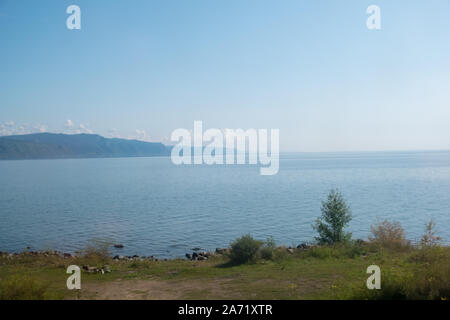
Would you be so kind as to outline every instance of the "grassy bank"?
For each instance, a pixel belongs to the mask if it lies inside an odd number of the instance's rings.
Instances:
[[[254,239],[248,234],[232,242],[229,248],[217,249],[215,253],[201,252],[186,255],[189,260],[179,260],[160,261],[154,258],[130,257],[111,257],[108,251],[109,245],[99,244],[89,247],[82,253],[75,256],[48,252],[25,252],[21,254],[0,254],[0,299],[312,299],[423,299],[446,300],[450,299],[450,247],[440,245],[442,239],[436,235],[433,221],[429,221],[419,244],[413,246],[404,236],[404,231],[399,223],[385,220],[371,227],[371,235],[367,241],[350,239],[352,234],[343,230],[351,219],[351,212],[340,192],[332,190],[322,205],[322,213],[313,227],[317,232],[316,245],[311,246],[303,244],[294,249],[277,246],[273,238],[262,241]],[[76,265],[83,268],[80,290],[67,290],[67,276],[66,270],[71,265]],[[367,268],[374,265],[381,269],[381,289],[368,290],[367,285]]]
[[[114,260],[102,252],[91,251],[75,257],[65,258],[60,256],[20,254],[13,257],[4,256],[0,257],[0,299],[448,299],[450,295],[450,248],[446,246],[415,247],[408,245],[394,247],[366,242],[352,242],[331,246],[320,246],[291,250],[281,247],[275,248],[272,255],[266,258],[260,257],[248,263],[232,264],[228,255],[213,255],[204,261],[173,260],[165,261],[150,261],[146,260],[120,261]],[[110,266],[111,272],[105,274],[82,271],[81,280],[81,290],[68,290],[66,286],[67,277],[66,270],[69,265],[85,265],[103,267],[106,263]],[[365,271],[369,265],[379,265],[382,275],[382,290],[367,290],[366,283],[368,276]]]

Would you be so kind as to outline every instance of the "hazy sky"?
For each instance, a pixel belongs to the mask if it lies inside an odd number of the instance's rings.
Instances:
[[[44,1],[0,0],[0,135],[40,131],[61,132],[92,132],[111,137],[136,138],[153,141],[165,141],[176,128],[192,129],[194,120],[203,120],[204,128],[279,128],[281,151],[328,151],[450,149],[450,0],[390,1],[244,0],[98,0]],[[381,7],[381,30],[367,30],[367,7],[372,3]],[[68,30],[66,9],[71,3],[81,7],[81,30]]]

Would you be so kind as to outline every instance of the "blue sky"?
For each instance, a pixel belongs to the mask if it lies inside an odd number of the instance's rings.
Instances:
[[[103,135],[165,142],[175,128],[193,128],[193,120],[203,120],[204,128],[279,128],[281,151],[344,151],[450,149],[450,2],[446,0],[418,1],[373,1],[227,0],[189,0],[108,1],[104,0],[38,1],[0,0],[0,134],[46,131],[55,132],[93,132]],[[381,7],[382,30],[368,30],[366,9],[371,3]],[[71,3],[81,7],[81,30],[68,30],[66,9]]]

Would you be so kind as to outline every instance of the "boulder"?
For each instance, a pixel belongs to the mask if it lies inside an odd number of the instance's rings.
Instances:
[[[86,271],[90,273],[99,272],[99,269],[97,267],[87,266],[89,265],[84,265],[82,268]]]
[[[222,255],[223,254],[227,253],[229,249],[225,248],[216,248],[216,249],[215,253],[218,254]]]
[[[306,243],[302,243],[298,245],[297,248],[298,249],[305,250],[309,248],[309,247]]]

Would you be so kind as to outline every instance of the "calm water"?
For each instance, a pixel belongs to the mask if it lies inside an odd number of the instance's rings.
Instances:
[[[73,252],[85,246],[89,240],[98,239],[124,244],[126,248],[116,251],[124,254],[153,255],[164,257],[182,256],[195,246],[207,249],[226,246],[233,239],[247,232],[262,240],[272,235],[278,243],[288,245],[312,240],[314,235],[311,225],[320,213],[320,202],[331,188],[340,188],[352,209],[354,218],[349,227],[355,237],[367,238],[371,223],[386,218],[400,221],[409,239],[419,239],[426,221],[433,217],[440,233],[449,244],[450,234],[450,152],[399,153],[285,154],[281,156],[279,173],[275,176],[260,176],[257,166],[174,166],[168,158],[135,158],[15,161],[0,161],[0,250],[19,251],[30,245],[33,249],[55,249]]]

